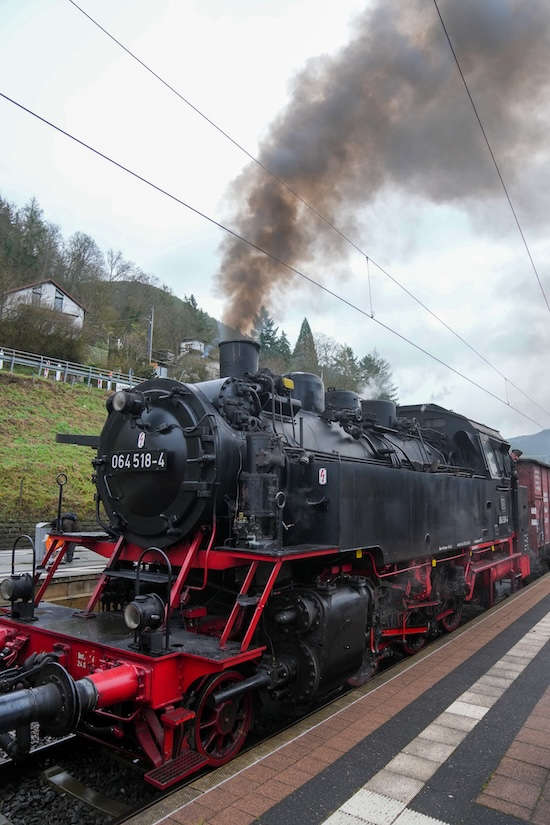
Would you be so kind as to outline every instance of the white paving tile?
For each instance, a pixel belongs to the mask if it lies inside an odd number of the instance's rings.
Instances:
[[[531,657],[525,656],[515,655],[510,652],[501,660],[511,664],[517,665],[523,668],[531,661]]]
[[[532,641],[527,642],[523,642],[516,647],[511,649],[517,654],[530,656],[534,657],[542,647],[544,645],[545,641],[537,639],[533,639]]]
[[[448,708],[448,712],[473,718],[479,720],[488,712],[488,707],[482,707],[478,705],[474,705],[462,700],[462,697],[451,704]]]
[[[528,666],[532,660],[532,656],[523,656],[515,655],[509,658],[510,664],[516,665],[524,670]]]
[[[440,763],[435,762],[426,758],[403,752],[401,752],[388,763],[387,768],[396,773],[416,779],[422,780],[424,782],[432,776],[440,766]]]
[[[441,764],[448,759],[448,758],[455,749],[455,745],[446,745],[438,742],[430,741],[428,739],[417,737],[405,746],[402,752],[414,754]]]
[[[353,795],[347,802],[343,804],[342,810],[349,814],[363,819],[374,825],[391,825],[399,814],[405,807],[405,803],[381,794],[366,789],[362,789],[357,793]]]
[[[493,697],[471,690],[461,695],[461,701],[466,702],[469,704],[476,705],[487,708],[491,707],[497,702],[499,697]]]
[[[414,811],[409,809],[407,809],[395,820],[394,825],[449,825],[446,822]]]
[[[508,660],[504,658],[496,665],[493,667],[500,670],[504,670],[519,675],[525,668],[527,664],[520,664],[514,661]]]
[[[499,678],[505,678],[515,680],[519,674],[519,672],[515,670],[506,668],[505,666],[496,665],[491,668],[487,675],[491,676],[495,676]]]
[[[514,680],[507,678],[498,677],[487,675],[485,675],[478,680],[480,685],[487,685],[491,686],[500,687],[505,690],[511,685]]]
[[[419,735],[422,738],[441,743],[455,746],[461,743],[466,736],[468,732],[457,730],[453,728],[438,724],[435,722],[425,728]]]
[[[497,687],[481,683],[478,681],[471,686],[470,691],[474,692],[498,699],[505,693],[505,689],[501,687]]]
[[[339,809],[335,812],[327,819],[321,825],[377,825],[374,823],[368,823],[363,819],[349,814]]]
[[[417,795],[424,785],[422,781],[398,774],[384,768],[375,775],[364,787],[367,789],[403,802],[406,804]]]
[[[456,730],[464,732],[470,732],[475,726],[478,720],[474,719],[473,718],[447,712],[442,712],[434,721],[436,724]]]

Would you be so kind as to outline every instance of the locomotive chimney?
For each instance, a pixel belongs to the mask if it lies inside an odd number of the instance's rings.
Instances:
[[[247,373],[253,374],[259,371],[259,356],[260,346],[256,341],[241,339],[225,341],[219,343],[220,366],[220,378],[232,377],[241,378]]]

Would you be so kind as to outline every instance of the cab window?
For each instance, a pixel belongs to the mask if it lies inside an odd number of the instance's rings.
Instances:
[[[491,478],[497,479],[507,475],[505,461],[500,442],[493,441],[487,434],[480,434],[480,440]]]

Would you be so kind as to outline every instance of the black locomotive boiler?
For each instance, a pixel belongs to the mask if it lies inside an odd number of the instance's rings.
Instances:
[[[347,683],[357,685],[368,679],[380,660],[398,650],[412,654],[431,636],[459,625],[463,603],[476,599],[491,605],[496,582],[507,579],[514,588],[530,573],[525,500],[504,440],[493,430],[436,405],[398,407],[387,401],[367,401],[346,390],[325,390],[319,377],[305,373],[278,375],[258,368],[258,345],[248,340],[220,344],[220,379],[190,385],[159,378],[113,394],[107,402],[108,415],[93,459],[99,532],[69,536],[108,558],[108,563],[82,616],[40,601],[70,539],[61,533],[52,534],[44,562],[30,583],[15,575],[1,586],[11,605],[0,620],[0,746],[20,753],[27,747],[26,725],[38,719],[48,732],[75,730],[111,741],[142,757],[148,781],[163,788],[205,765],[222,764],[238,752],[256,719],[313,703]]]

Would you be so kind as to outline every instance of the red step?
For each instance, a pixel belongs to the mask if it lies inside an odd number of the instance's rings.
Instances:
[[[194,750],[186,750],[177,757],[152,770],[145,774],[145,780],[158,789],[163,790],[178,782],[194,772],[208,764],[208,759]]]

